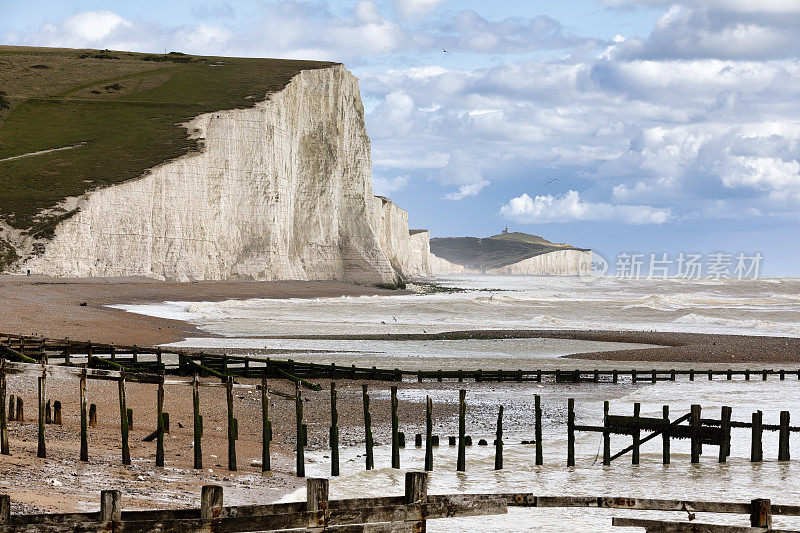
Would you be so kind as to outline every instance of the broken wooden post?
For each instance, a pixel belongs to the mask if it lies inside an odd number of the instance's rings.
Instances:
[[[329,490],[329,480],[324,478],[307,478],[307,491],[306,512],[325,512],[328,510]]]
[[[3,455],[10,455],[9,442],[9,438],[7,424],[5,407],[7,387],[6,380],[6,361],[4,357],[0,363],[0,453]],[[2,506],[0,506],[0,511],[2,511]],[[7,495],[2,498],[7,498]]]
[[[117,522],[118,524],[121,520],[121,494],[119,490],[101,490],[101,500],[99,517],[101,523]]]
[[[44,423],[47,425],[52,423],[52,413],[51,400],[48,399],[46,402],[45,409],[45,416],[44,414],[45,419]]]
[[[721,409],[721,423],[722,441],[719,448],[719,462],[722,463],[726,462],[727,458],[730,454],[731,422],[731,418],[732,408],[728,406],[723,406]]]
[[[331,476],[338,476],[340,471],[339,466],[339,436],[338,421],[337,398],[336,384],[332,381],[330,394],[331,398],[331,417],[330,436],[331,458]]]
[[[762,423],[762,411],[757,411],[752,414],[752,429],[751,452],[751,462],[760,462],[763,460],[762,437],[763,430]]]
[[[690,425],[691,429],[691,463],[699,463],[702,451],[701,430],[701,406],[697,404],[693,404],[691,407]]]
[[[568,402],[568,418],[567,422],[568,438],[567,466],[570,467],[575,465],[575,444],[574,440],[575,436],[575,432],[574,428],[575,424],[574,399],[569,397]]]
[[[126,409],[128,424],[128,429],[133,428],[133,410],[132,408],[128,408]]]
[[[790,420],[790,415],[789,411],[782,411],[780,414],[779,439],[779,444],[778,461],[786,461],[790,460],[789,436],[790,434],[789,424]]]
[[[202,424],[200,412],[199,389],[199,384],[198,375],[194,373],[193,380],[193,438],[194,458],[193,467],[196,469],[203,469],[202,460]]]
[[[170,432],[170,420],[169,413],[167,412],[162,412],[162,416],[161,417],[163,424],[163,433],[165,434],[169,434]]]
[[[46,371],[44,363],[42,366],[42,374],[38,379],[38,438],[37,457],[42,458],[46,458],[45,431],[46,377]]]
[[[228,425],[227,423],[228,451],[228,467],[229,471],[237,471],[236,448],[236,440],[233,405],[233,378],[229,375],[226,382],[227,416]]]
[[[670,464],[670,434],[671,430],[669,418],[669,406],[665,404],[662,408],[663,425],[664,425],[662,436],[662,464]]]
[[[156,452],[156,467],[164,467],[164,422],[163,415],[164,393],[164,375],[161,373],[157,388],[157,419]]]
[[[271,423],[269,419],[269,400],[268,387],[266,377],[262,377],[261,386],[262,421],[262,462],[261,469],[263,473],[271,470],[270,444],[272,439],[272,430]]]
[[[751,502],[750,522],[752,527],[772,529],[771,503],[770,499],[753,499]]]
[[[295,400],[296,414],[296,473],[297,477],[305,477],[304,450],[304,444],[305,440],[303,422],[303,409],[302,398],[300,388],[300,383],[296,382]]]
[[[494,466],[495,470],[499,470],[503,468],[503,428],[502,424],[503,410],[502,404],[499,408],[495,444],[495,464]]]
[[[122,371],[118,380],[120,416],[121,432],[122,446],[122,463],[129,466],[131,462],[128,439],[129,435],[128,419],[125,394],[125,376],[124,371]]]
[[[220,517],[224,508],[223,501],[223,487],[218,485],[204,485],[201,490],[200,520],[211,520]]]
[[[53,402],[53,414],[52,423],[55,425],[62,425],[62,406],[61,401],[57,400]]]
[[[370,401],[368,393],[367,384],[363,382],[362,387],[363,413],[364,418],[365,436],[365,456],[366,470],[370,470],[374,468],[373,443],[372,428],[371,426]]]
[[[23,399],[19,396],[17,396],[16,401],[16,407],[15,420],[23,424],[25,419],[24,414],[24,408]]]
[[[695,373],[694,369],[690,369],[689,372],[689,379],[690,381],[694,381]]]
[[[433,467],[432,419],[432,402],[430,396],[426,396],[426,444],[424,470],[427,471],[431,471]]]
[[[87,377],[86,367],[84,367],[81,372],[79,388],[80,396],[80,461],[88,461],[88,431],[86,387]]]
[[[610,460],[611,456],[610,447],[611,447],[610,440],[609,421],[608,418],[610,405],[609,401],[604,401],[603,428],[603,465],[609,466],[611,462]]]
[[[421,447],[422,445],[422,434],[418,433],[416,433],[415,436],[415,447]]]
[[[96,404],[90,404],[89,409],[89,427],[94,428],[98,427],[97,426],[97,409]]]
[[[641,438],[640,415],[641,404],[637,402],[638,403],[634,403],[633,423],[632,436],[632,464],[637,466],[640,462],[640,442]]]
[[[392,468],[396,469],[400,469],[399,437],[398,433],[399,431],[398,404],[397,391],[397,386],[391,386],[391,420],[392,442],[392,457],[391,455]]]
[[[8,409],[8,420],[9,422],[14,421],[16,420],[15,409],[15,397],[13,394],[9,396]]]
[[[466,390],[462,388],[459,392],[459,427],[458,444],[457,467],[457,471],[461,472],[465,471],[465,448],[466,450],[465,433],[466,399]]]
[[[539,395],[535,395],[535,444],[536,448],[535,455],[535,464],[540,467],[543,463],[543,454],[542,431],[542,413],[540,397]]]

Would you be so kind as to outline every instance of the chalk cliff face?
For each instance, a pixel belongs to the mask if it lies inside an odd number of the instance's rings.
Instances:
[[[406,212],[387,200],[372,196],[370,147],[357,80],[342,66],[300,72],[283,90],[248,109],[229,110],[200,115],[185,125],[193,136],[202,139],[203,150],[160,165],[138,179],[92,192],[69,202],[80,211],[57,226],[53,239],[44,243],[44,251],[21,265],[21,270],[56,276],[111,276],[140,275],[180,281],[243,278],[266,280],[287,279],[332,279],[372,285],[395,285],[404,277],[431,275],[427,232],[409,234]]]
[[[539,255],[508,265],[499,268],[489,269],[483,271],[456,264],[434,255],[430,261],[432,271],[436,274],[450,274],[461,273],[484,274],[566,276],[576,276],[586,272],[591,272],[592,251],[588,250],[558,250]]]

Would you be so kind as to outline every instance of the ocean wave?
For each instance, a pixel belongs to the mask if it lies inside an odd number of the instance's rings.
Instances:
[[[800,324],[789,324],[757,319],[733,319],[696,314],[697,313],[689,313],[673,320],[673,323],[685,325],[700,326],[721,326],[729,330],[753,330],[765,333],[796,336],[800,336]]]

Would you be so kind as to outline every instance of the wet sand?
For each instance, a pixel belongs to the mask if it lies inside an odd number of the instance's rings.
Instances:
[[[145,346],[179,341],[189,336],[207,336],[191,325],[180,321],[145,316],[105,307],[114,304],[157,303],[165,301],[222,301],[228,299],[270,298],[314,298],[348,296],[406,294],[403,292],[330,281],[283,281],[265,282],[247,281],[163,282],[146,278],[52,278],[37,276],[1,275],[0,280],[0,332],[108,343]]]

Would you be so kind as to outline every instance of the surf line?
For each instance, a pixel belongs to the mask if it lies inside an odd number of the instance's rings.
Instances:
[[[88,144],[85,140],[68,146],[61,147],[42,150],[19,155],[0,159],[0,162],[8,161],[33,156],[39,155],[52,152],[72,149]]]

